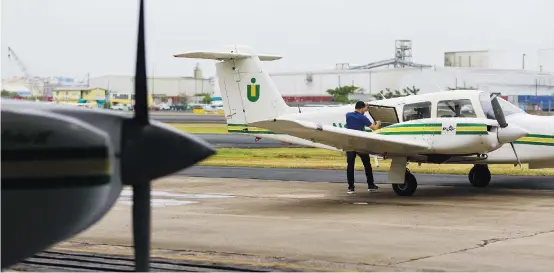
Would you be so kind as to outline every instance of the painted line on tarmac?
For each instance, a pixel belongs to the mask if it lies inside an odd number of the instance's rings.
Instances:
[[[311,272],[319,271],[344,272],[352,272],[352,270],[340,270],[328,268],[299,265],[291,264],[290,263],[254,262],[235,260],[192,257],[188,257],[172,255],[151,254],[150,257],[155,258],[193,262],[202,262],[240,266],[241,265],[245,266],[260,267],[284,269],[293,269]],[[54,247],[53,250],[81,253],[108,255],[133,256],[123,251],[105,250],[90,250],[73,248],[63,247]]]

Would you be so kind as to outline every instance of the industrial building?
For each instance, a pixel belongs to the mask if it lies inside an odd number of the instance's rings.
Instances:
[[[213,78],[177,77],[148,77],[147,83],[148,89],[155,101],[165,97],[192,96],[197,94],[206,93],[212,95],[214,94],[214,82]],[[110,75],[90,79],[90,88],[104,88],[115,94],[134,94],[134,76],[116,76]]]
[[[148,77],[147,82],[148,90],[155,103],[168,100],[170,102],[177,101],[179,97],[186,97],[191,98],[199,94],[207,94],[211,96],[218,96],[214,93],[216,89],[214,86],[216,82],[214,78],[203,78],[201,70],[197,64],[194,70],[194,76],[186,77]],[[134,93],[134,76],[113,75],[109,75],[90,79],[90,88],[103,88],[108,90],[113,94],[128,95]]]
[[[511,53],[495,50],[463,51],[444,52],[444,61],[443,65],[419,64],[412,62],[412,42],[408,40],[396,40],[394,48],[394,55],[390,58],[362,65],[353,66],[347,63],[336,64],[335,69],[278,73],[269,73],[287,103],[294,104],[331,103],[333,98],[325,91],[350,84],[359,87],[358,93],[353,95],[352,99],[369,100],[379,98],[377,94],[382,90],[388,89],[392,90],[413,87],[419,89],[421,93],[435,92],[452,89],[478,89],[490,92],[497,92],[509,97],[520,96],[554,96],[554,48],[538,50],[538,65],[525,64],[525,54]],[[148,77],[148,88],[155,104],[165,100],[171,103],[186,97],[189,103],[198,103],[204,97],[195,95],[208,94],[217,101],[221,95],[216,77],[203,78],[201,69],[197,66],[192,77]],[[133,76],[110,75],[89,79],[87,88],[105,88],[111,94],[132,94],[134,90]],[[513,100],[517,105],[522,101]],[[541,102],[546,100],[538,98]]]
[[[382,90],[388,88],[392,90],[413,87],[420,89],[420,93],[425,93],[453,89],[469,89],[473,88],[491,92],[498,92],[504,95],[521,95],[550,96],[554,95],[554,57],[553,50],[539,50],[540,69],[505,69],[508,58],[521,60],[524,65],[524,55],[515,54],[511,55],[501,51],[461,51],[444,53],[444,66],[437,66],[425,64],[416,64],[412,62],[411,41],[407,40],[398,40],[395,45],[395,54],[393,58],[364,65],[352,66],[346,63],[337,64],[336,69],[280,73],[271,73],[272,78],[283,95],[293,97],[323,96],[327,95],[326,90],[347,85],[353,85],[360,88],[356,98],[365,99],[371,99]]]
[[[326,94],[326,90],[347,85],[352,85],[360,87],[360,92],[368,95],[377,94],[381,90],[388,88],[392,90],[415,86],[423,93],[460,88],[474,88],[491,92],[498,92],[508,95],[524,94],[529,95],[552,95],[554,91],[554,73],[494,69],[442,67],[419,68],[407,67],[406,68],[380,69],[309,71],[304,72],[276,73],[270,75],[283,95],[290,96],[320,96]]]

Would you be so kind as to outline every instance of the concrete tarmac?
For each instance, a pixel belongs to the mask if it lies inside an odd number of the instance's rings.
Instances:
[[[340,171],[226,168],[196,166],[174,176],[153,182],[153,254],[157,257],[177,259],[194,259],[216,263],[256,265],[291,271],[483,271],[551,271],[554,267],[554,190],[551,178],[537,178],[493,177],[495,182],[486,188],[472,188],[464,176],[416,175],[421,182],[415,197],[398,197],[389,186],[383,185],[377,194],[361,190],[354,195],[346,194],[344,183],[327,183],[344,181],[344,172]],[[132,254],[131,207],[132,192],[125,189],[117,205],[96,225],[57,247],[105,253],[116,250]],[[376,173],[377,181],[383,180],[382,173]],[[233,176],[238,178],[218,178],[218,176]],[[357,178],[363,177],[363,173],[357,172]],[[251,177],[262,177],[262,181]]]
[[[235,167],[194,166],[182,171],[178,174],[192,177],[223,178],[253,179],[264,180],[294,181],[315,182],[346,183],[346,172],[337,170],[296,169],[280,168]],[[550,176],[510,176],[494,175],[494,172],[489,187],[499,188],[520,189],[554,190],[554,178]],[[472,188],[466,175],[426,174],[418,173],[414,173],[419,185],[435,185],[468,188]],[[386,182],[388,173],[386,172],[374,172],[375,184],[381,184]],[[355,181],[360,184],[358,187],[364,188],[366,179],[363,171],[355,171]],[[389,185],[382,186],[389,188]],[[413,167],[414,171],[418,167]]]

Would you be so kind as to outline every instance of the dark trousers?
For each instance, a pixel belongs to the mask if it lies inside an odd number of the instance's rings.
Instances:
[[[369,154],[360,153],[353,151],[346,152],[347,160],[347,178],[349,189],[354,189],[354,171],[356,155],[360,157],[365,169],[365,173],[367,180],[368,186],[374,185],[374,181],[370,159]]]

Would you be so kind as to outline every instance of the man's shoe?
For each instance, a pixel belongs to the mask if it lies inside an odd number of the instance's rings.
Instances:
[[[374,192],[378,190],[379,188],[379,187],[375,185],[371,185],[369,186],[368,187],[368,191],[370,192]]]
[[[350,194],[354,194],[355,192],[354,188],[349,188],[347,193]]]

